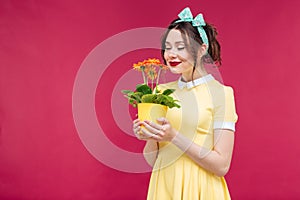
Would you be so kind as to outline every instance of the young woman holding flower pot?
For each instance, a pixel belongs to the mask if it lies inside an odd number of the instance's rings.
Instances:
[[[205,70],[205,64],[214,62],[221,65],[220,46],[216,38],[217,33],[215,28],[204,21],[202,14],[197,15],[194,19],[188,7],[179,14],[179,18],[171,23],[162,40],[162,53],[164,60],[171,72],[180,75],[180,80],[158,86],[162,89],[176,89],[172,95],[181,106],[168,109],[166,118],[160,118],[155,121],[141,121],[137,119],[133,121],[133,131],[138,138],[147,141],[144,150],[145,158],[153,168],[148,193],[148,199],[167,200],[188,200],[193,199],[214,200],[231,199],[224,177],[230,166],[234,143],[234,134],[237,117],[234,100],[233,89],[220,83],[210,74]]]

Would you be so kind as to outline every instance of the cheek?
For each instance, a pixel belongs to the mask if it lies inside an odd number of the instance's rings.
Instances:
[[[168,57],[166,52],[165,50],[163,57],[164,55],[164,59],[167,60]]]
[[[187,61],[192,64],[194,63],[194,57],[189,53],[185,53],[185,56],[184,54],[186,61]]]
[[[178,57],[179,57],[184,60],[191,60],[191,56],[192,57],[186,50],[184,51],[182,51],[178,52]]]

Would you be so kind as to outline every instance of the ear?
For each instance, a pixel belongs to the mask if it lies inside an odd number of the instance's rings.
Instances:
[[[198,56],[201,57],[205,55],[208,50],[207,48],[209,47],[204,43],[200,46],[198,53]]]

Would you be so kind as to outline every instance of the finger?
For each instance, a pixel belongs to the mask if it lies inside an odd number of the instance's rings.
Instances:
[[[142,122],[138,120],[134,120],[135,123],[133,125],[133,132],[137,138],[138,137],[141,135],[141,126],[143,123]]]
[[[162,136],[162,132],[166,131],[165,128],[165,126],[164,125],[160,125],[152,122],[150,121],[145,121],[145,124],[147,125],[144,125],[145,127],[156,134],[158,134]]]
[[[138,120],[136,121],[134,121],[133,128],[136,129],[136,128],[141,126],[142,124],[142,122]]]
[[[133,127],[133,131],[135,135],[138,135],[140,133],[141,127],[139,126],[134,128]]]
[[[145,127],[142,128],[141,126],[137,126],[134,130],[134,134],[138,137],[142,139],[150,137],[148,136],[150,135],[145,135],[142,131],[142,129],[145,129]],[[141,124],[143,124],[142,121]]]
[[[145,140],[148,139],[144,136],[141,135],[143,134],[136,134],[137,139],[141,140]]]
[[[146,141],[152,139],[151,137],[141,136],[136,137],[140,140],[142,140]]]
[[[140,128],[134,132],[135,136],[140,140],[145,140],[146,138],[142,132]]]
[[[149,139],[152,139],[150,138],[154,139],[158,139],[161,138],[157,135],[151,132],[145,128],[141,129],[142,134]]]
[[[161,125],[168,124],[169,123],[167,119],[163,117],[159,118],[157,118],[157,120]]]
[[[146,127],[141,130],[144,131],[147,136],[150,136],[156,138],[154,139],[158,139],[161,138],[162,134],[159,129],[156,129],[145,123],[144,126],[144,127]]]
[[[138,119],[135,119],[133,122],[133,124],[137,123],[141,120]]]
[[[146,130],[144,127],[143,129],[139,130],[141,131],[135,136],[140,140],[149,141],[147,140],[159,141],[160,139],[160,138]]]
[[[161,127],[162,126],[158,124],[148,120],[145,120],[143,125],[145,125],[145,124],[150,126],[156,129],[160,129]]]

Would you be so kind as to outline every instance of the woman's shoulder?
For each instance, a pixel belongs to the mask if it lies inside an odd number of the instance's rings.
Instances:
[[[211,81],[209,85],[209,90],[213,93],[220,95],[223,95],[227,96],[225,97],[234,95],[234,90],[232,86],[228,85],[226,85],[222,83],[217,80],[213,80],[215,81]]]
[[[215,80],[210,82],[210,87],[213,87],[215,89],[219,89],[224,90],[233,91],[233,87],[229,85],[224,85],[226,84],[222,83],[215,79]]]

